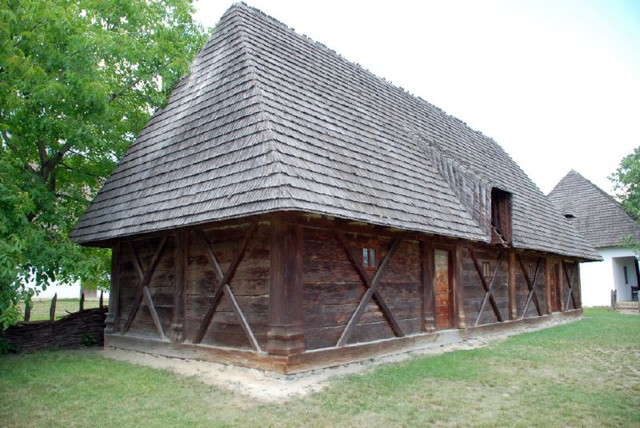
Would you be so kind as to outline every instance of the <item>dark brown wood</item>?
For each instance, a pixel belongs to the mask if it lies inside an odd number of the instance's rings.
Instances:
[[[454,297],[453,305],[456,324],[459,329],[467,329],[467,323],[464,305],[464,279],[463,256],[464,246],[458,242],[453,251],[452,270],[451,281],[452,293]]]
[[[27,322],[31,321],[30,320],[31,312],[31,308],[32,304],[31,300],[27,300],[25,303],[24,317],[24,321]]]
[[[234,313],[240,323],[241,327],[245,333],[249,341],[251,348],[260,353],[261,349],[255,337],[253,332],[248,323],[236,299],[229,286],[225,284],[224,287],[224,291],[227,296],[230,300],[232,307]]]
[[[79,311],[80,311],[84,310],[85,296],[85,294],[83,290],[81,289],[79,305]]]
[[[571,273],[569,271],[567,262],[563,261],[562,265],[564,273],[567,283],[567,291],[565,299],[564,311],[569,311],[569,299],[573,304],[573,309],[580,309],[578,304],[574,292],[574,286],[573,281],[576,274],[577,268],[575,263],[571,263],[574,267]]]
[[[259,223],[255,222],[250,225],[240,246],[238,253],[222,277],[219,281],[214,297],[211,302],[208,310],[200,325],[198,332],[193,342],[200,343],[206,332],[210,324],[217,307],[223,295],[224,290],[224,286],[228,284],[232,279],[238,267],[244,256],[246,249],[251,238],[257,228]],[[211,250],[208,242],[204,236],[200,235],[207,250],[208,247],[207,256],[214,267],[217,276],[222,273],[215,256]]]
[[[271,355],[281,355],[286,356],[304,352],[305,347],[304,342],[303,308],[302,253],[303,231],[302,225],[289,223],[279,216],[273,216],[270,224],[271,230],[271,257],[269,295],[269,322],[267,352]]]
[[[497,262],[490,281],[488,285],[482,273],[482,270],[476,258],[474,251],[470,248],[468,248],[469,255],[480,278],[485,294],[481,308],[475,321],[474,326],[477,326],[484,310],[487,302],[489,302],[496,317],[499,322],[503,322],[503,318],[498,306],[491,292],[491,288],[495,281],[496,276],[499,270],[504,253],[500,251]]]
[[[158,263],[165,249],[168,237],[165,234],[162,239],[152,258],[149,266],[146,272],[143,271],[135,248],[130,241],[130,248],[134,265],[138,274],[141,279],[138,288],[138,292],[134,300],[122,329],[122,334],[126,334],[130,328],[141,303],[144,297],[144,290],[148,285],[152,278]]]
[[[380,280],[400,241],[399,237],[394,237],[383,260],[377,270],[372,280],[369,277],[364,271],[360,263],[351,250],[342,232],[336,229],[335,234],[342,245],[351,263],[367,288],[366,292],[352,316],[339,340],[336,346],[340,347],[345,345],[348,341],[361,316],[373,296],[379,307],[396,336],[400,337],[405,336],[384,300],[380,294],[375,292]]]
[[[103,308],[104,306],[104,290],[102,290],[100,291],[99,302],[99,308]]]
[[[542,311],[537,297],[535,289],[535,285],[540,267],[541,262],[542,258],[540,256],[537,260],[533,279],[530,278],[525,265],[522,260],[520,256],[517,256],[517,260],[519,264],[523,274],[528,289],[528,293],[526,302],[521,318],[525,317],[529,306],[532,300],[533,301],[537,311],[538,316],[542,316]]]
[[[163,341],[167,339],[161,322],[149,291],[148,287],[144,286],[142,289],[143,293],[143,298],[146,304],[151,316],[154,325],[158,334]]]
[[[546,313],[551,315],[552,311],[552,300],[551,302],[552,296],[551,290],[552,284],[552,265],[551,260],[548,256],[545,261],[545,277],[546,285],[545,283],[546,303]]]
[[[176,342],[181,342],[184,340],[186,299],[186,289],[188,281],[188,269],[187,269],[189,253],[189,233],[185,230],[178,230],[175,235],[174,260],[174,279],[172,315],[172,321],[170,329],[172,340]]]
[[[516,254],[514,251],[510,251],[509,254],[508,268],[509,274],[508,292],[509,304],[509,319],[513,320],[517,319],[518,314],[517,313],[516,289],[517,285],[516,274]],[[526,306],[524,312],[526,314]]]
[[[422,271],[421,272],[421,288],[420,292],[421,298],[421,331],[428,332],[432,332],[436,330],[435,321],[435,294],[434,290],[435,278],[434,255],[434,249],[432,244],[425,242],[420,242]]]
[[[50,321],[53,322],[55,321],[55,317],[57,301],[57,293],[55,293],[52,299],[50,309]]]
[[[112,246],[111,267],[111,277],[108,312],[106,316],[106,324],[105,333],[114,333],[118,331],[119,323],[118,323],[120,315],[119,310],[120,283],[121,263],[121,242],[119,241]]]

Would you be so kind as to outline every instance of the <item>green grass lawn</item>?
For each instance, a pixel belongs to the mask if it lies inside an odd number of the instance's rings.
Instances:
[[[51,299],[46,300],[34,300],[31,310],[31,316],[30,321],[50,320]],[[59,319],[72,313],[79,311],[79,299],[58,299],[56,303],[56,311],[55,318]],[[96,308],[100,305],[98,300],[85,300],[84,305],[84,309]],[[107,305],[106,299],[103,304]]]
[[[614,426],[640,426],[640,315],[622,315],[605,310],[586,310],[584,320],[541,331],[523,334],[481,349],[451,352],[443,355],[413,358],[405,362],[383,365],[369,372],[335,379],[321,392],[280,404],[266,403],[171,373],[104,359],[97,354],[59,351],[38,354],[0,357],[0,421],[3,426],[372,426]]]

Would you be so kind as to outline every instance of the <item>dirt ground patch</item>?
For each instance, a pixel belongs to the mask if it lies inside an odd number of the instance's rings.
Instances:
[[[173,358],[120,349],[108,348],[101,352],[103,357],[158,369],[169,370],[183,376],[192,377],[204,383],[232,390],[265,402],[280,402],[321,390],[331,378],[367,371],[379,365],[402,361],[420,355],[434,355],[458,350],[475,349],[520,333],[553,327],[575,320],[558,320],[544,325],[536,326],[525,326],[507,331],[482,335],[458,342],[433,345],[424,348],[403,353],[330,368],[316,370],[296,375],[284,375],[253,369],[188,359]]]

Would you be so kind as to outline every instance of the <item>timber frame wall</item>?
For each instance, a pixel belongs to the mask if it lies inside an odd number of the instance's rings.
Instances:
[[[172,231],[165,234],[118,241],[113,244],[112,283],[104,345],[160,354],[229,363],[288,373],[341,364],[424,346],[448,335],[462,338],[472,333],[581,314],[580,289],[577,261],[557,256],[359,224],[296,213],[283,213]]]

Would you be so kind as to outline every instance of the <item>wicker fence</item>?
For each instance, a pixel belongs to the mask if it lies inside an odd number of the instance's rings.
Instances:
[[[101,296],[99,308],[84,309],[84,299],[80,298],[79,311],[68,315],[56,321],[55,316],[57,297],[53,297],[50,310],[50,320],[29,322],[30,314],[29,305],[25,311],[25,321],[10,327],[0,334],[0,339],[6,340],[16,352],[31,352],[51,348],[59,347],[63,348],[94,345],[102,346],[104,342],[104,332],[107,308],[102,305],[102,296]]]

